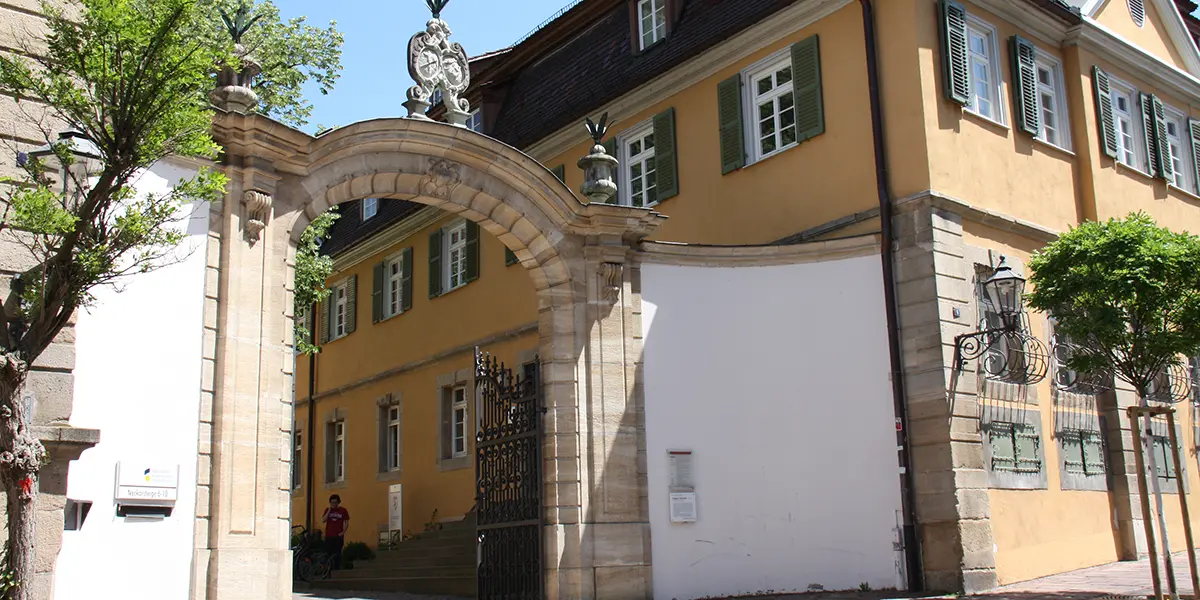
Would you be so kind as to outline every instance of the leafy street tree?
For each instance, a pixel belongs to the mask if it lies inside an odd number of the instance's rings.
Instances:
[[[295,280],[293,304],[295,318],[294,323],[296,349],[304,354],[312,354],[320,351],[315,342],[311,326],[313,314],[312,309],[315,304],[325,299],[330,292],[325,287],[325,283],[334,270],[332,258],[320,253],[320,241],[326,237],[330,228],[340,216],[335,206],[314,219],[303,232],[297,249],[295,263]]]
[[[210,135],[213,112],[208,99],[218,66],[235,62],[232,39],[217,35],[224,27],[217,4],[228,12],[233,0],[76,0],[68,15],[55,4],[45,4],[47,34],[41,51],[0,55],[0,93],[18,100],[18,107],[51,145],[52,159],[26,158],[20,176],[9,180],[0,217],[0,234],[24,245],[34,266],[11,281],[9,297],[0,310],[0,477],[7,494],[8,563],[18,585],[13,598],[27,600],[34,559],[34,509],[45,450],[30,430],[28,410],[19,399],[31,363],[44,352],[79,307],[88,305],[94,288],[171,263],[184,236],[178,224],[189,216],[186,208],[222,198],[227,180],[219,171],[204,168],[163,195],[137,194],[131,186],[137,175],[167,156],[215,159],[218,149]],[[311,108],[300,95],[301,83],[313,79],[324,92],[332,86],[340,69],[340,36],[334,28],[316,30],[297,18],[284,24],[271,1],[259,1],[251,11],[259,20],[243,42],[255,51],[265,70],[256,89],[268,114],[291,124],[303,124]],[[82,134],[74,142],[56,137],[63,124]],[[92,160],[76,160],[83,148]]]
[[[1029,305],[1056,318],[1056,331],[1070,339],[1073,348],[1065,366],[1080,373],[1113,373],[1131,384],[1144,407],[1157,379],[1170,368],[1178,368],[1186,356],[1194,356],[1200,348],[1200,237],[1159,228],[1147,214],[1135,213],[1122,220],[1113,219],[1103,223],[1087,222],[1069,231],[1036,254],[1030,262],[1032,291],[1027,298]],[[1165,552],[1169,551],[1158,479],[1152,476]],[[1155,472],[1154,453],[1148,452],[1151,473]],[[1150,419],[1146,416],[1146,430],[1149,434]]]

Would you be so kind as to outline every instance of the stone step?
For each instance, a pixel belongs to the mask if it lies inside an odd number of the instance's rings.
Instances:
[[[474,566],[478,558],[476,553],[473,549],[469,551],[430,553],[413,552],[400,555],[390,554],[383,556],[377,555],[375,559],[368,561],[360,561],[355,564],[370,565],[375,565],[392,568],[418,567],[425,566]]]
[[[393,565],[378,565],[371,561],[355,562],[355,568],[348,570],[339,570],[332,573],[332,579],[376,579],[399,578],[444,578],[455,579],[473,577],[476,573],[476,567],[472,565],[439,565],[398,567]]]
[[[345,591],[395,591],[413,594],[446,595],[468,598],[475,598],[478,583],[474,574],[469,577],[446,578],[428,577],[392,577],[368,579],[348,579],[334,578],[312,582],[312,588]]]
[[[414,551],[435,551],[449,549],[464,551],[475,548],[477,544],[476,538],[439,538],[433,539],[411,540],[399,543],[392,549],[376,549],[377,555],[396,553],[410,553]]]

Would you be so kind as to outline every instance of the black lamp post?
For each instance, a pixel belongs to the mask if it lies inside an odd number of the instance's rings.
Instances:
[[[88,178],[100,172],[103,167],[103,161],[98,147],[84,134],[72,128],[59,132],[57,141],[53,144],[47,144],[33,150],[29,154],[30,158],[42,161],[55,172],[60,173],[64,198],[72,197],[76,200],[86,192]],[[64,166],[53,149],[56,145],[65,147],[71,159],[70,164]],[[72,180],[76,182],[72,188],[71,184]]]

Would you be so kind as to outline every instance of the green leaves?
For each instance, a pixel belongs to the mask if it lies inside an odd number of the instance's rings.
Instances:
[[[319,352],[319,347],[314,344],[310,327],[312,306],[326,299],[329,293],[324,284],[333,271],[333,261],[331,257],[319,254],[320,241],[326,238],[331,226],[341,216],[335,207],[318,216],[308,225],[302,234],[296,253],[294,295],[294,323],[296,348],[302,353],[309,354]],[[305,314],[309,318],[301,318]]]
[[[1143,393],[1156,374],[1169,365],[1200,351],[1200,238],[1186,233],[1175,233],[1159,227],[1145,213],[1135,213],[1122,220],[1113,219],[1103,223],[1090,222],[1073,229],[1035,255],[1030,262],[1032,291],[1026,296],[1029,306],[1057,317],[1057,328],[1080,347],[1067,366],[1080,371],[1110,370],[1122,376]]]
[[[258,111],[287,124],[298,127],[305,125],[312,112],[312,105],[304,97],[302,88],[311,81],[321,94],[328,94],[340,76],[343,36],[332,20],[326,28],[311,26],[303,16],[283,21],[277,6],[270,0],[256,0],[243,18],[249,22],[258,21],[252,27],[244,24],[238,39],[261,65],[262,73],[255,79],[254,88],[259,97]],[[197,34],[214,47],[227,48],[231,45],[230,32],[220,14],[236,14],[246,0],[200,0],[201,11],[209,17]]]

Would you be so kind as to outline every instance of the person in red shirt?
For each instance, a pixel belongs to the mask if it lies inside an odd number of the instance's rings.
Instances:
[[[332,569],[336,570],[340,569],[340,562],[345,536],[348,531],[350,517],[348,511],[340,505],[340,495],[334,494],[329,497],[330,506],[323,512],[322,523],[326,525],[324,535],[326,551],[333,556]]]

